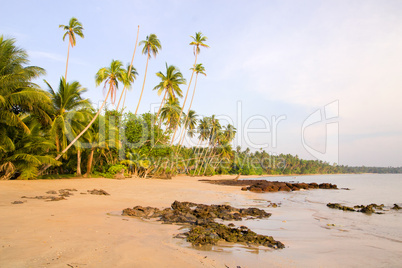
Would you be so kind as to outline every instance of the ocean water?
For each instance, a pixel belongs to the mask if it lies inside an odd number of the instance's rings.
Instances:
[[[402,267],[402,212],[389,209],[396,203],[402,206],[402,174],[363,174],[351,175],[323,175],[288,177],[271,177],[263,178],[271,181],[310,182],[320,183],[325,182],[337,184],[338,188],[347,188],[351,190],[327,190],[323,189],[289,192],[265,193],[252,195],[254,199],[242,200],[232,206],[247,207],[252,206],[262,208],[273,214],[269,219],[233,222],[237,225],[245,225],[259,234],[270,235],[285,244],[286,248],[281,250],[267,250],[260,247],[256,250],[243,246],[230,247],[226,249],[221,247],[214,247],[216,251],[227,255],[228,259],[232,260],[232,265],[244,267],[389,267]],[[380,215],[376,214],[369,215],[355,212],[347,212],[335,209],[330,209],[325,205],[330,202],[350,206],[374,203],[385,205],[384,214]],[[278,208],[267,207],[270,201],[281,204]]]

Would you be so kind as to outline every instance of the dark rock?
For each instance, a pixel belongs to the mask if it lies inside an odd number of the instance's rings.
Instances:
[[[160,210],[156,208],[137,206],[133,208],[127,208],[123,210],[122,215],[145,218],[159,218],[163,223],[176,224],[188,224],[192,226],[189,232],[185,233],[188,241],[195,245],[215,244],[222,239],[229,242],[242,242],[276,248],[282,248],[285,246],[280,242],[275,240],[269,236],[258,235],[250,230],[245,225],[238,228],[229,228],[236,226],[231,222],[228,227],[222,224],[218,224],[214,220],[218,218],[224,220],[241,220],[245,217],[264,218],[271,216],[271,214],[257,208],[251,208],[241,209],[235,208],[229,205],[207,205],[188,202],[182,202],[176,201],[172,203],[171,208]]]
[[[402,207],[398,206],[400,205],[395,204],[394,205],[391,209],[398,210],[402,209]]]
[[[95,189],[91,190],[87,190],[88,193],[95,195],[111,195],[105,191],[101,189],[97,190],[98,189]]]
[[[341,205],[338,203],[329,203],[326,205],[330,208],[337,209],[345,211],[355,211],[355,209],[353,209],[353,208]]]
[[[11,202],[11,204],[22,204],[25,202],[23,201],[15,201]]]
[[[57,192],[53,190],[49,190],[51,191],[48,191],[45,193],[50,194],[57,194]]]
[[[298,183],[284,182],[261,180],[201,180],[209,183],[221,185],[240,186],[244,186],[240,189],[244,191],[248,190],[252,192],[261,193],[267,192],[288,191],[298,191],[301,189],[307,190],[310,189],[338,189],[336,185],[328,183],[323,183],[318,185],[317,183]]]

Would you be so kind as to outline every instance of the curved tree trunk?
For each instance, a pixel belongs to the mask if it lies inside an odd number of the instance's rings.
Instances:
[[[67,56],[66,67],[65,76],[65,80],[67,83],[67,73],[68,67],[69,57],[69,53],[71,41],[71,36],[69,35],[68,51]]]
[[[147,71],[148,64],[150,56],[149,51],[148,53],[146,67],[145,71],[143,84],[140,96],[139,101],[137,105],[136,112],[135,110],[135,115],[137,114],[138,110],[140,104],[144,89],[146,79]]]
[[[135,46],[133,54],[131,61],[131,62],[128,73],[128,79],[130,76],[132,67],[134,58],[136,51],[138,41],[139,29],[139,24],[138,27],[136,41]],[[124,100],[123,103],[122,109],[123,111],[126,96],[126,92],[127,90],[126,86],[124,86],[120,97],[119,100],[118,104],[116,108],[116,112],[118,110],[123,94],[125,94]]]
[[[185,98],[183,102],[183,104],[179,117],[179,121],[180,119],[182,114],[185,106],[189,90],[195,70],[195,68],[197,60],[198,53],[196,53],[195,56],[194,68],[190,79],[189,86],[188,86]],[[178,128],[178,125],[176,125],[174,133],[171,141],[171,145],[172,145]]]
[[[165,100],[167,94],[167,90],[165,90],[165,93],[163,98],[161,102],[161,104],[159,108],[158,112],[156,116],[155,121],[156,122],[159,116],[161,109],[163,105],[163,103]]]

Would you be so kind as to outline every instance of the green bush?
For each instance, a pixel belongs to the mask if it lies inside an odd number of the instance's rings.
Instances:
[[[125,173],[127,172],[127,168],[126,166],[121,164],[116,164],[118,165],[111,165],[113,166],[109,167],[108,172],[109,174],[114,175],[118,173],[119,173],[123,168]]]

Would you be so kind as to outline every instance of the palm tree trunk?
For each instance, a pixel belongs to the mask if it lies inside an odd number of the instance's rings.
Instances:
[[[132,58],[128,73],[128,80],[130,77],[131,71],[134,58],[136,51],[138,41],[139,29],[139,24],[138,26],[137,35],[136,40],[135,47]],[[121,95],[119,99],[118,106],[117,104],[116,111],[117,111],[119,107],[121,99],[122,99],[123,93],[126,93],[127,90],[126,87],[125,85],[122,91]],[[125,98],[124,96],[124,99],[122,109],[124,108]],[[125,95],[126,97],[126,94]]]
[[[165,93],[163,98],[161,102],[161,104],[158,111],[157,115],[155,119],[156,122],[158,118],[162,107],[163,105],[163,101],[164,103],[167,94],[167,90],[165,90]]]
[[[69,57],[69,53],[71,41],[71,36],[69,36],[68,50],[67,57],[66,66],[65,77],[66,83],[67,81],[67,73],[68,67]]]
[[[195,68],[197,60],[198,53],[196,53],[195,56],[195,61],[193,70],[190,80],[189,84],[184,101],[183,100],[183,104],[179,117],[179,121],[180,119],[185,106],[189,90],[195,70]],[[171,144],[172,146],[178,127],[178,125],[176,125],[174,133],[172,138],[170,146]]]
[[[203,158],[205,158],[207,154],[209,148],[208,145],[207,145],[204,156],[202,158],[202,154],[200,158],[200,159]],[[200,172],[197,174],[200,175],[201,173],[202,165],[200,168]],[[212,148],[211,149],[212,151]]]
[[[82,175],[81,172],[81,152],[80,148],[77,148],[77,176],[81,176]]]
[[[125,102],[127,93],[127,89],[124,94],[124,97],[122,107],[120,112],[122,113],[125,106]]]
[[[85,133],[94,122],[99,115],[107,100],[111,91],[112,87],[112,83],[110,83],[110,86],[107,94],[104,101],[98,111],[90,122],[84,129],[80,134],[78,134],[76,138],[59,154],[57,156],[55,159],[57,161],[77,140]],[[38,175],[40,175],[47,169],[52,165],[49,164],[40,170]]]
[[[149,51],[148,53],[146,67],[145,71],[143,84],[139,100],[135,113],[135,115],[137,114],[138,110],[140,104],[144,89],[146,79],[147,71],[148,64],[150,56]]]
[[[214,147],[215,149],[215,144],[214,144],[211,149],[209,156],[207,157],[207,161],[205,167],[205,169],[203,175],[205,175],[206,171],[208,166],[211,161],[211,157],[213,153]]]
[[[197,85],[198,73],[196,75],[195,83],[192,96],[190,104],[187,115],[186,114],[186,118],[184,122],[184,126],[185,126],[188,119],[189,112],[191,108],[193,102],[196,86]],[[182,142],[184,141],[184,137],[183,140],[180,145],[179,148],[182,146]],[[185,134],[185,130],[184,128],[184,132]]]
[[[92,148],[90,154],[89,158],[87,162],[87,171],[85,175],[83,176],[85,177],[89,177],[91,173],[92,164],[95,148]]]

